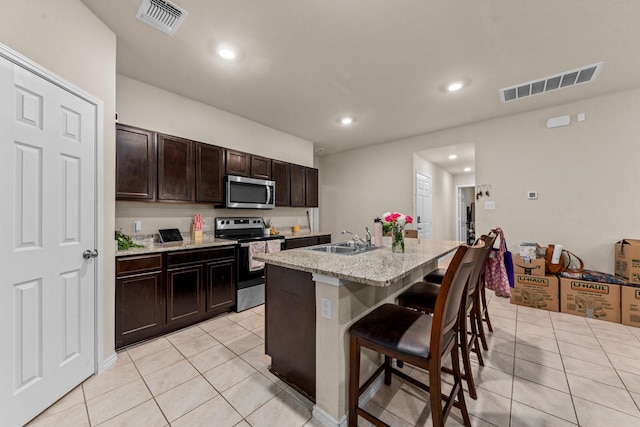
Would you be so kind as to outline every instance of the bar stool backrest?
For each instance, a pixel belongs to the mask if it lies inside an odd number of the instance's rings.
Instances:
[[[477,263],[470,277],[466,294],[467,294],[466,308],[473,302],[473,295],[479,283],[479,281],[484,270],[497,236],[497,234],[492,231],[487,235],[482,235],[475,243],[475,245],[483,244],[484,245],[480,251],[481,252]]]
[[[462,244],[456,252],[445,274],[436,302],[434,313],[430,346],[433,357],[441,357],[450,350],[450,346],[454,343],[457,332],[458,318],[462,304],[462,298],[465,293],[469,279],[479,259],[484,243],[470,247]]]

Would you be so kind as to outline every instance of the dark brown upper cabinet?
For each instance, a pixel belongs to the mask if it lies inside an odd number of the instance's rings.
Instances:
[[[306,178],[305,167],[297,165],[291,164],[290,169],[291,176],[290,185],[290,206],[297,207],[305,207],[306,184]],[[277,194],[277,188],[276,191]]]
[[[177,137],[159,134],[158,139],[158,200],[167,201],[195,201],[194,180],[194,141],[189,140]]]
[[[223,201],[224,189],[225,154],[223,148],[202,143],[196,143],[196,160],[195,165],[196,173],[195,180],[196,202],[208,202],[220,205]]]
[[[275,202],[276,206],[290,206],[290,165],[289,163],[276,160],[272,160],[272,179],[275,183]]]
[[[116,128],[116,200],[132,200],[151,201],[155,200],[156,168],[156,137],[154,132],[123,125],[117,123]]]
[[[305,205],[308,207],[318,207],[318,170],[313,168],[305,168]]]
[[[251,173],[251,155],[247,153],[240,152],[231,150],[226,150],[226,175],[233,175],[250,177]]]
[[[271,180],[272,159],[253,155],[251,157],[251,177],[255,178]]]

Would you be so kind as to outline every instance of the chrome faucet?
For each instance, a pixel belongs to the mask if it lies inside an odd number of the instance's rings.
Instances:
[[[356,247],[360,248],[360,244],[364,245],[365,249],[371,247],[371,235],[368,229],[368,227],[366,227],[366,241],[361,238],[356,234],[346,230],[343,230],[341,234],[349,234],[353,236],[353,240],[356,246]]]

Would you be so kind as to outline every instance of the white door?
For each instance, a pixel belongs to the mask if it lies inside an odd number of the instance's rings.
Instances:
[[[421,239],[429,239],[433,237],[432,230],[432,183],[431,176],[427,176],[419,173],[416,174],[416,182],[417,196],[416,203],[417,213],[416,224],[418,232],[418,237]]]
[[[0,354],[0,424],[8,426],[22,425],[34,417],[93,373],[95,368],[94,342],[96,262],[90,255],[96,254],[96,202],[95,181],[96,106],[0,56],[0,221],[4,229],[0,243],[1,280],[0,285],[0,328],[2,339]],[[84,250],[89,250],[89,259],[82,258]]]

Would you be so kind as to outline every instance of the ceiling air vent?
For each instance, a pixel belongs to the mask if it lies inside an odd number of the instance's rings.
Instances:
[[[588,66],[547,77],[501,89],[499,91],[501,102],[504,103],[555,90],[593,81],[596,78],[605,62],[600,62]]]
[[[136,17],[140,20],[154,27],[159,30],[172,36],[188,14],[185,10],[170,2],[163,0],[143,0],[143,1],[137,13]]]

